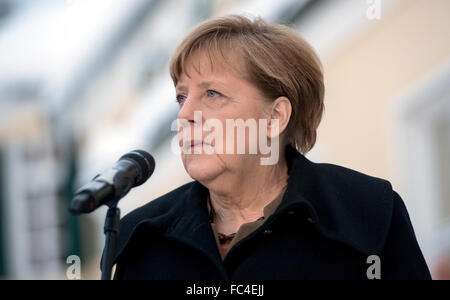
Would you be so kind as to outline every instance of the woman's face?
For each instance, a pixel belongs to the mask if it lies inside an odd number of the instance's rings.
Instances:
[[[259,124],[259,120],[268,120],[271,102],[264,99],[260,92],[251,84],[242,78],[235,70],[224,64],[215,63],[212,67],[209,56],[199,50],[194,56],[190,57],[186,65],[186,72],[181,75],[176,86],[177,100],[180,106],[178,117],[186,126],[181,127],[179,134],[182,150],[182,160],[185,168],[191,177],[205,184],[221,178],[225,180],[227,175],[234,175],[248,171],[254,165],[259,163],[260,154],[250,154],[249,144],[258,140],[258,133],[246,128],[244,137],[237,134],[238,129],[227,130],[227,120],[235,121],[239,119],[245,121],[254,120],[253,124]],[[245,145],[244,155],[238,153],[238,145]],[[200,138],[193,133],[196,129],[201,134]],[[224,134],[217,134],[220,130]],[[204,124],[210,124],[209,128]]]

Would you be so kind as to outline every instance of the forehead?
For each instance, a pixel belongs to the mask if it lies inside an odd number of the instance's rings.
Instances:
[[[243,60],[237,51],[228,51],[212,50],[199,49],[193,53],[186,59],[180,75],[179,81],[184,81],[199,78],[206,79],[204,78],[214,79],[212,78],[221,79],[245,79],[245,74]]]

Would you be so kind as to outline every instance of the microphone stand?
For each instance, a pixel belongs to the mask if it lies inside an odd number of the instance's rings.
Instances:
[[[120,229],[120,210],[121,209],[117,208],[118,200],[110,202],[112,203],[107,205],[109,208],[106,215],[104,227],[105,243],[101,268],[102,275],[100,280],[111,280],[112,270],[114,260],[116,243],[117,237],[119,233]]]

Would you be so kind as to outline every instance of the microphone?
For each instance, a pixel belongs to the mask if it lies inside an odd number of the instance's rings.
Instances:
[[[131,188],[141,185],[153,174],[155,166],[155,162],[152,156],[148,153],[142,150],[134,150],[122,156],[111,169],[93,178],[91,182],[80,188],[75,194],[72,200],[70,208],[70,212],[74,214],[89,213],[95,210],[102,205],[108,205],[112,203],[117,202],[127,194]]]

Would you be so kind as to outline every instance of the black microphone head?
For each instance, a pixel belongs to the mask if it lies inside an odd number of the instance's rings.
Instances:
[[[155,161],[153,157],[148,152],[141,150],[134,150],[122,156],[119,160],[126,159],[132,160],[137,164],[141,171],[139,176],[136,181],[135,186],[138,186],[142,184],[153,174],[155,167]]]
[[[87,213],[91,212],[96,209],[94,200],[92,197],[89,193],[83,192],[85,193],[80,193],[74,196],[74,197],[71,202],[70,208],[69,209],[72,214],[76,214]]]

